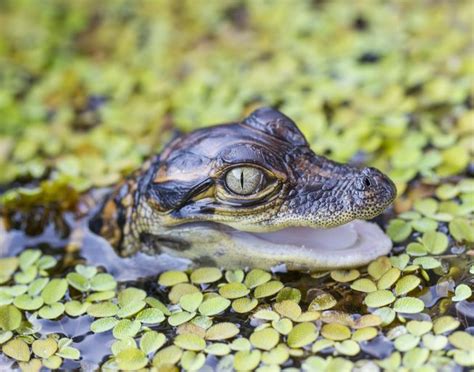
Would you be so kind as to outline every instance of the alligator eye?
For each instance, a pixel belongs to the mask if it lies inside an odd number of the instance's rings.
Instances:
[[[371,186],[372,186],[372,182],[371,181],[368,177],[364,177],[363,182],[365,187],[367,188]]]
[[[233,192],[240,195],[249,195],[258,191],[263,182],[264,176],[262,171],[256,168],[252,167],[245,166],[243,167],[238,167],[234,168],[227,172],[225,178],[225,182],[228,189]]]

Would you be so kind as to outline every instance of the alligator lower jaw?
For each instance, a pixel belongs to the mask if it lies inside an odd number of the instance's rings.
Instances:
[[[265,233],[248,233],[235,230],[230,233],[239,247],[237,256],[226,255],[227,262],[234,261],[238,264],[268,269],[279,264],[285,264],[288,270],[321,270],[356,267],[366,264],[380,256],[388,254],[392,247],[391,241],[385,234],[378,225],[367,221],[357,220],[344,225],[329,229],[317,229],[305,227],[286,228],[275,232]]]
[[[173,237],[189,242],[189,248],[182,250],[166,248],[151,256],[140,252],[128,258],[119,258],[105,239],[92,233],[86,228],[81,255],[91,262],[103,266],[119,280],[132,280],[157,274],[166,270],[184,270],[190,265],[212,265],[225,268],[258,268],[270,270],[282,264],[289,270],[315,271],[362,266],[380,256],[388,254],[392,246],[391,241],[375,223],[357,220],[350,223],[331,229],[289,228],[269,233],[252,233],[244,232],[215,223],[192,223],[181,226],[173,231]]]
[[[346,224],[332,229],[318,229],[306,227],[286,228],[275,232],[259,233],[241,231],[227,226],[215,223],[189,223],[175,228],[173,232],[174,237],[190,243],[186,250],[177,251],[172,249],[164,249],[163,252],[188,258],[197,264],[212,265],[225,268],[260,268],[268,270],[283,264],[287,270],[299,270],[312,271],[355,267],[364,265],[378,257],[390,253],[392,242],[376,224],[360,220],[356,220]]]

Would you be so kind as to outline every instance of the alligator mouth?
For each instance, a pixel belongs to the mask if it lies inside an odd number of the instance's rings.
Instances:
[[[210,222],[200,223],[188,223],[173,228],[179,237],[191,243],[190,249],[182,253],[197,261],[201,257],[211,258],[217,266],[228,268],[245,267],[257,267],[265,269],[271,269],[278,265],[284,264],[288,270],[324,270],[338,268],[345,268],[361,266],[380,256],[388,254],[392,246],[391,241],[375,223],[360,220],[356,220],[334,228],[322,229],[307,227],[292,227],[270,232],[253,232],[241,231],[231,227],[217,223]]]
[[[256,267],[269,270],[283,264],[287,270],[298,270],[313,271],[355,267],[364,265],[378,257],[389,253],[392,245],[390,240],[376,224],[365,221],[356,220],[344,225],[329,229],[316,229],[308,227],[294,227],[266,233],[255,233],[240,231],[225,225],[209,222],[188,223],[169,229],[166,240],[175,242],[154,256],[140,252],[128,258],[120,258],[106,241],[86,228],[81,253],[83,257],[105,267],[108,271],[121,280],[132,280],[157,274],[166,270],[183,270],[195,263],[210,260],[217,266],[224,268],[233,268]],[[180,241],[185,242],[187,249],[176,249]]]

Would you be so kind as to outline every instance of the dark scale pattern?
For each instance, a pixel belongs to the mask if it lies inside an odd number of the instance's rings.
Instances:
[[[198,130],[177,138],[165,148],[161,155],[152,161],[150,168],[132,175],[140,186],[134,194],[133,214],[128,210],[121,253],[127,255],[137,251],[144,244],[150,244],[150,237],[156,237],[155,246],[161,244],[169,246],[169,242],[183,239],[183,230],[179,228],[180,224],[192,222],[215,222],[246,231],[267,231],[293,226],[334,227],[356,219],[370,219],[381,213],[395,198],[396,192],[394,184],[384,174],[373,168],[359,168],[337,163],[313,153],[306,140],[293,121],[281,113],[271,108],[262,108],[254,112],[240,123],[225,124]],[[256,167],[263,172],[262,183],[254,193],[245,196],[233,194],[225,184],[225,174],[230,168],[243,165]],[[215,225],[209,225],[209,229],[215,229]]]

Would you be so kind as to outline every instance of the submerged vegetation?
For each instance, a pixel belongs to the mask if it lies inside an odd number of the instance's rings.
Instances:
[[[24,370],[90,368],[176,370],[257,370],[261,371],[382,369],[397,370],[461,370],[474,365],[474,306],[472,301],[474,240],[474,133],[472,31],[473,8],[471,1],[361,1],[349,6],[343,1],[55,1],[1,1],[0,6],[0,156],[0,209],[5,220],[0,232],[0,369],[18,367]],[[120,270],[86,259],[76,233],[81,230],[79,201],[84,191],[112,185],[154,153],[178,130],[235,120],[261,105],[274,105],[297,121],[316,152],[336,160],[379,167],[395,181],[400,194],[393,207],[377,220],[395,244],[391,254],[361,268],[309,274],[240,269],[228,271],[207,267],[168,271],[137,280],[120,279]]]

